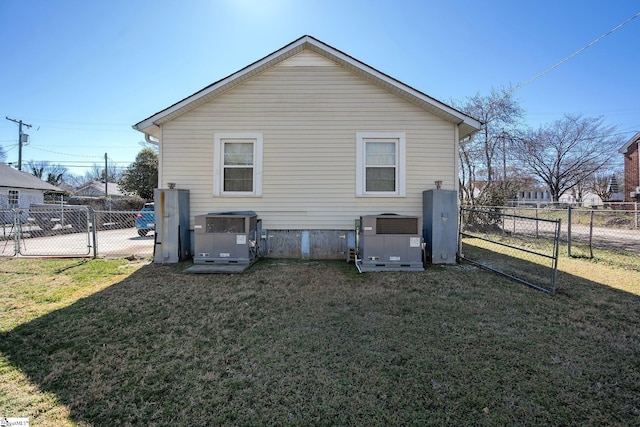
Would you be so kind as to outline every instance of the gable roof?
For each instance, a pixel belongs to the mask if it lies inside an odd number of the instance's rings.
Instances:
[[[307,49],[312,51],[342,66],[360,76],[419,106],[437,116],[445,120],[459,125],[459,138],[463,139],[478,131],[481,125],[479,121],[446,104],[431,97],[393,78],[310,36],[306,35],[244,68],[208,86],[186,98],[149,117],[134,125],[132,128],[159,139],[160,125],[177,117],[209,101],[219,95],[251,78],[265,70]]]
[[[105,190],[105,183],[100,181],[96,181],[94,180],[82,186],[73,192],[75,195],[94,196],[104,196]],[[106,185],[107,192],[107,196],[118,197],[123,197],[124,195],[120,189],[117,183],[107,182]]]
[[[4,164],[0,164],[0,187],[30,189],[41,190],[47,192],[62,192],[61,189],[48,183],[33,175],[23,171],[19,171],[8,165]]]
[[[633,144],[640,143],[640,132],[638,132],[623,146],[617,151],[622,154],[627,154],[628,150]]]

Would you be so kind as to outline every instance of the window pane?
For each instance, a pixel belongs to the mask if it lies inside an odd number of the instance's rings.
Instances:
[[[224,166],[235,165],[253,165],[253,143],[229,143],[225,142],[224,145]]]
[[[366,165],[371,166],[383,165],[386,166],[396,166],[396,148],[394,142],[366,142]]]
[[[370,191],[391,192],[396,191],[395,178],[395,168],[391,167],[368,167],[366,170],[366,191]]]
[[[224,168],[224,186],[223,191],[237,192],[253,192],[253,168]]]

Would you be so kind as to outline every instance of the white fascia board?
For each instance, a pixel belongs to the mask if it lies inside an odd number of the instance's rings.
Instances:
[[[621,154],[626,154],[630,146],[634,144],[635,143],[639,143],[640,141],[640,132],[638,132],[623,146],[617,151]]]
[[[329,53],[341,62],[363,71],[367,73],[376,79],[396,88],[416,98],[421,101],[434,107],[454,117],[458,120],[458,124],[464,123],[478,130],[481,128],[481,123],[475,119],[409,86],[369,66],[344,53],[325,44],[307,35],[308,43],[325,52]]]
[[[144,132],[144,130],[152,126],[158,127],[158,122],[164,118],[188,106],[194,102],[222,88],[232,82],[236,81],[260,68],[264,66],[278,57],[294,50],[306,42],[307,35],[256,62],[220,80],[167,108],[144,120],[133,126],[137,130]]]
[[[477,130],[481,128],[481,123],[467,115],[379,71],[332,47],[308,35],[302,37],[297,40],[248,66],[178,102],[133,126],[137,130],[155,136],[163,119],[168,117],[195,102],[223,88],[228,85],[256,72],[273,61],[281,61],[307,46],[312,47],[314,51],[337,62],[365,73],[381,84],[390,86],[403,93],[409,98],[413,97],[418,101],[430,106],[440,112],[441,117],[459,125],[464,123],[468,127]]]

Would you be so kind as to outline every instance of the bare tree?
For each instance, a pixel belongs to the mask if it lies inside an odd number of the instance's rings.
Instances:
[[[580,115],[574,115],[566,114],[563,118],[536,130],[531,130],[521,137],[514,139],[514,153],[519,161],[522,168],[537,178],[548,187],[554,201],[558,201],[563,194],[605,167],[612,161],[617,154],[616,148],[621,144],[620,138],[615,136],[615,127],[603,125],[603,118],[585,118]]]
[[[104,165],[93,164],[91,168],[85,172],[84,178],[85,182],[89,182],[95,180],[99,181],[116,182],[122,177],[122,170],[117,167],[114,163],[108,163],[107,166],[106,175]]]
[[[575,202],[580,203],[584,201],[583,199],[585,195],[586,191],[588,191],[587,185],[587,181],[580,181],[570,190]]]
[[[478,94],[459,103],[454,101],[454,105],[462,111],[483,123],[482,129],[472,138],[462,142],[459,149],[460,169],[460,182],[461,196],[474,203],[476,197],[487,191],[499,192],[499,194],[483,196],[493,200],[497,198],[506,199],[513,189],[509,182],[513,181],[513,177],[509,173],[509,158],[512,142],[521,132],[522,120],[524,116],[524,110],[513,97],[510,89],[502,88],[494,88],[488,96]],[[497,181],[501,184],[496,186],[493,181]],[[480,181],[484,181],[482,185],[478,185]]]
[[[615,178],[616,183],[624,181],[622,177],[618,176],[619,174],[608,172],[598,172],[590,176],[586,181],[586,188],[591,192],[597,195],[603,201],[609,201],[615,193],[620,192],[619,189],[612,185],[612,180]]]
[[[477,183],[476,174],[476,167],[478,155],[477,150],[473,143],[473,139],[468,139],[460,143],[458,154],[459,156],[460,171],[459,175],[460,200],[468,200],[474,203]]]
[[[65,179],[68,174],[67,168],[58,164],[52,164],[47,161],[34,161],[32,160],[28,162],[28,166],[33,175],[55,186],[59,186],[65,182]]]

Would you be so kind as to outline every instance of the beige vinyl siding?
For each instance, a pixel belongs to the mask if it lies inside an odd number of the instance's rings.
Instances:
[[[307,58],[291,58],[186,114],[162,125],[162,157],[160,186],[164,188],[169,181],[190,190],[191,216],[209,212],[235,210],[255,210],[263,220],[263,227],[269,229],[353,229],[354,219],[361,215],[391,212],[402,214],[422,215],[422,191],[434,187],[434,180],[442,180],[444,189],[455,189],[455,161],[454,126],[389,92],[322,58],[322,65],[305,66],[314,62],[311,52],[304,52]],[[356,132],[404,132],[406,136],[406,197],[356,197],[355,171],[356,167]],[[213,197],[213,183],[214,133],[258,132],[263,134],[263,184],[261,197]]]

